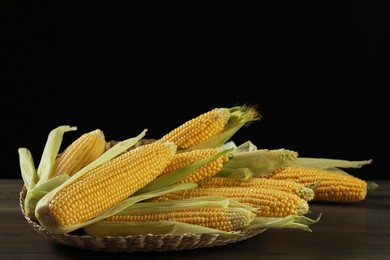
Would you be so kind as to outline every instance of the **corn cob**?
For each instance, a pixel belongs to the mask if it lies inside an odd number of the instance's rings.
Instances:
[[[220,151],[216,148],[205,148],[203,149],[198,149],[185,151],[176,153],[171,161],[163,171],[161,175],[162,176],[166,175],[174,171],[196,162],[200,160],[215,154]],[[178,183],[191,182],[198,182],[204,179],[212,176],[219,172],[223,166],[228,160],[228,155],[223,155],[204,165],[200,168],[196,170],[186,177]]]
[[[56,192],[53,196],[40,201],[37,207],[36,214],[40,224],[50,231],[55,232],[61,232],[71,226],[90,220],[133,194],[138,190],[154,180],[172,159],[177,146],[170,142],[165,143],[161,142],[155,142],[150,144],[141,146],[128,151],[93,169],[80,176]]]
[[[254,177],[246,179],[235,178],[221,177],[214,177],[203,180],[199,183],[200,187],[254,187],[271,188],[280,190],[296,194],[304,200],[309,201],[313,199],[314,195],[314,191],[312,188],[296,182],[288,180],[284,180],[263,178],[258,178]]]
[[[230,116],[229,108],[215,108],[190,120],[169,132],[160,139],[163,141],[172,141],[176,143],[179,147],[184,148],[188,148],[195,145],[200,143],[222,132],[224,128],[227,124]]]
[[[228,162],[225,164],[221,170],[216,176],[221,177],[231,177],[231,173],[234,175],[237,170],[246,168],[251,171],[254,177],[264,177],[272,173],[276,169],[283,166],[289,165],[297,158],[298,154],[296,151],[289,150],[285,149],[257,149],[251,142],[247,142],[237,147],[233,152],[232,152]]]
[[[274,171],[272,175],[268,176],[268,178],[277,179],[291,180],[305,185],[309,185],[317,183],[314,189],[315,194],[314,195],[313,201],[345,202],[354,202],[364,200],[367,192],[367,182],[351,175],[318,168],[294,165],[290,166],[282,167]]]
[[[279,190],[269,188],[255,187],[203,187],[205,188],[199,187],[191,189],[169,193],[152,199],[155,202],[177,199],[182,199],[203,196],[224,196],[228,198],[234,199],[240,202],[259,209],[256,216],[267,217],[284,217],[290,215],[302,215],[308,213],[309,207],[308,202],[295,194]]]
[[[239,107],[225,108],[215,108],[187,121],[162,136],[160,140],[174,142],[179,148],[193,148],[207,141],[209,141],[225,132],[229,129],[225,136],[218,140],[207,144],[208,147],[218,147],[223,144],[239,129],[244,125],[248,123],[259,119],[261,117],[254,107],[244,106]]]
[[[114,215],[104,220],[110,222],[139,222],[172,221],[177,221],[212,228],[224,231],[234,231],[241,230],[252,222],[257,215],[248,209],[237,207],[198,207],[200,208],[195,208],[180,210],[175,210],[157,213],[119,214]]]
[[[102,155],[105,150],[106,143],[104,133],[99,129],[95,130],[84,134],[69,145],[55,160],[52,171],[51,170],[50,178],[63,174],[71,176],[82,168],[90,163]]]

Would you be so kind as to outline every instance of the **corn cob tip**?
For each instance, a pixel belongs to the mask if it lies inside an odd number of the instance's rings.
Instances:
[[[90,133],[95,135],[99,137],[103,137],[104,139],[104,133],[101,129],[97,128],[99,129],[92,130]]]
[[[230,112],[228,108],[217,108],[217,113],[222,120],[226,123],[225,124],[227,123],[230,117]]]
[[[227,212],[230,216],[230,220],[232,225],[232,229],[228,231],[234,231],[241,230],[248,226],[255,219],[257,215],[253,212],[247,209],[238,207],[229,207]]]
[[[37,207],[36,207],[34,215],[36,220],[40,223],[41,227],[46,230],[50,230],[51,233],[59,233],[57,234],[64,233],[59,229],[56,228],[59,226],[57,219],[53,218],[50,212],[49,205],[47,204],[42,205],[42,203],[38,203]]]
[[[192,147],[212,138],[216,136],[222,132],[227,124],[230,118],[230,112],[228,108],[214,108],[206,112],[185,122],[179,126],[173,129],[160,138],[161,141],[171,141],[176,143],[179,147],[183,148],[187,148]]]
[[[229,109],[230,115],[230,119],[233,119],[242,118],[241,121],[246,123],[245,124],[247,125],[254,121],[262,120],[262,116],[258,109],[257,105],[253,105],[243,104],[245,105],[232,107]]]
[[[168,141],[166,142],[165,143],[166,147],[170,150],[172,154],[175,154],[177,150],[177,146],[174,142]]]
[[[307,201],[303,199],[301,199],[297,205],[297,214],[300,215],[304,215],[308,213],[309,211],[309,205]]]

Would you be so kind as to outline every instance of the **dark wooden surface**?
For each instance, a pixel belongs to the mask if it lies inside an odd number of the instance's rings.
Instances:
[[[319,222],[311,226],[312,233],[295,229],[267,230],[259,235],[243,241],[223,246],[202,248],[182,251],[158,252],[114,253],[92,251],[59,244],[39,235],[27,222],[21,213],[19,205],[19,193],[22,187],[22,180],[14,179],[1,179],[0,184],[0,259],[75,259],[89,257],[97,259],[186,259],[233,259],[237,260],[248,259],[390,259],[390,181],[376,181],[380,186],[362,202],[347,204],[317,203],[312,202],[310,207],[312,212],[309,216],[316,216],[322,212],[322,217]]]

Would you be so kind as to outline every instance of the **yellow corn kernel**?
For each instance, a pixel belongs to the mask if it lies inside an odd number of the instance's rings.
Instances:
[[[94,218],[101,213],[125,199],[155,179],[172,159],[177,147],[172,143],[155,142],[150,144],[144,145],[128,151],[101,165],[87,172],[64,187],[56,193],[48,205],[48,212],[44,213],[50,216],[56,226],[64,227],[84,222]]]
[[[182,210],[175,210],[156,213],[124,214],[116,214],[104,220],[104,221],[115,222],[144,222],[167,221],[175,221],[187,223],[225,231],[234,231],[241,230],[252,222],[257,215],[248,209],[237,207],[200,207],[198,208],[194,208]]]
[[[271,188],[293,193],[296,194],[304,200],[309,201],[314,198],[314,190],[311,188],[299,183],[289,180],[285,180],[262,178],[258,178],[254,177],[246,179],[231,178],[225,177],[213,177],[203,180],[198,184],[202,187],[254,187]]]
[[[290,215],[302,215],[308,213],[309,207],[308,202],[295,194],[275,189],[258,187],[203,187],[199,186],[196,188],[174,192],[157,197],[152,200],[157,202],[175,199],[183,199],[202,196],[224,196],[228,198],[234,199],[242,203],[249,205],[258,209],[257,216],[268,217],[284,217]]]
[[[204,159],[219,152],[218,148],[205,148],[203,149],[198,149],[185,151],[176,153],[171,161],[164,170],[160,176],[166,175],[174,171],[196,162],[200,160]],[[202,166],[180,181],[178,183],[191,182],[198,182],[204,179],[212,176],[219,172],[222,168],[224,164],[228,161],[228,155],[223,155],[217,158]]]
[[[282,149],[273,149],[269,150],[271,153],[275,155],[279,158],[286,161],[293,161],[298,158],[298,152],[281,148]]]
[[[187,121],[181,125],[164,135],[161,139],[163,141],[171,141],[177,144],[178,147],[184,148],[188,148],[198,144],[215,136],[222,133],[229,120],[230,116],[230,112],[228,108],[215,108],[211,110]]]
[[[285,179],[294,181],[306,185],[311,185],[317,183],[317,184],[314,188],[314,196],[313,201],[343,202],[354,202],[364,200],[367,192],[367,182],[351,175],[336,172],[312,167],[294,165],[292,166],[282,167],[274,171],[274,173],[267,178],[276,179]]]
[[[55,160],[52,171],[49,178],[64,174],[71,176],[90,163],[99,157],[105,151],[105,147],[106,143],[104,134],[99,128],[90,132],[84,134],[77,139],[68,146]]]

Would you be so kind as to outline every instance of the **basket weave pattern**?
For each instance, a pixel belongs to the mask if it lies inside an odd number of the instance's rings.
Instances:
[[[97,251],[118,252],[149,252],[154,251],[158,252],[169,251],[187,250],[205,247],[221,246],[251,238],[265,231],[265,229],[257,229],[241,231],[241,236],[234,238],[230,238],[218,235],[219,234],[195,234],[191,233],[181,234],[166,234],[156,235],[152,234],[142,235],[135,235],[116,237],[110,236],[96,237],[85,235],[63,234],[53,234],[42,228],[39,224],[28,217],[24,210],[24,203],[26,192],[26,190],[23,186],[19,199],[21,210],[28,223],[31,224],[36,232],[41,235],[60,244]]]

